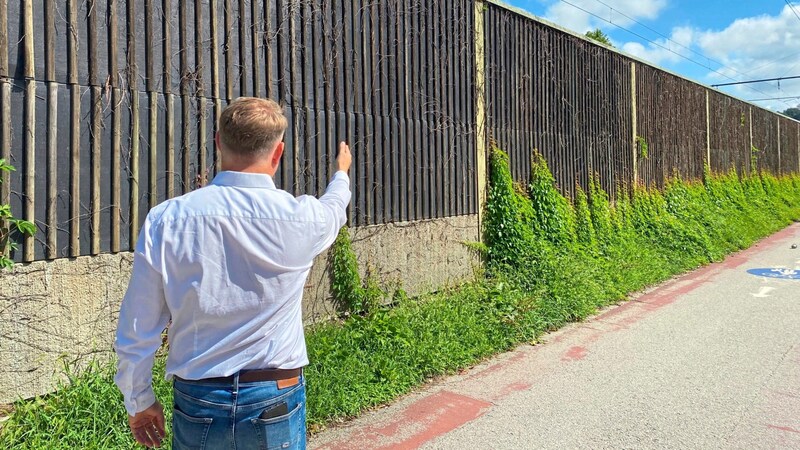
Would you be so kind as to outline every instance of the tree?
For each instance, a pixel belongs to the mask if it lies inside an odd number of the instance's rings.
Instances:
[[[595,30],[586,32],[585,36],[588,38],[606,45],[610,47],[613,47],[609,37],[601,29],[597,28]]]
[[[780,112],[783,114],[796,120],[800,120],[800,105],[797,105],[799,106],[793,108],[789,108],[784,111]]]

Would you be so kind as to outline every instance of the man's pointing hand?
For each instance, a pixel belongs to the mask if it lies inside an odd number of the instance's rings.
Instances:
[[[337,166],[337,170],[348,173],[352,162],[352,157],[349,146],[343,141],[339,144],[339,148],[336,159]]]

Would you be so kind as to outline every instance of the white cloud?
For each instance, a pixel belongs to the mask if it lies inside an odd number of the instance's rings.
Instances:
[[[624,51],[651,63],[658,65],[668,63],[676,63],[682,61],[682,57],[695,58],[694,53],[690,50],[696,35],[696,31],[689,27],[678,27],[673,29],[670,39],[658,39],[646,46],[638,42],[627,42],[620,47]]]
[[[777,15],[764,15],[736,20],[725,29],[718,31],[709,30],[697,33],[697,45],[701,52],[724,64],[725,69],[718,71],[737,80],[747,80],[800,75],[800,22],[788,5]],[[800,96],[800,80],[785,80],[779,83],[772,82],[738,86],[731,88],[731,92],[738,96],[751,99],[756,98]],[[758,102],[764,106],[782,110],[787,108],[787,103],[782,101]],[[732,81],[721,74],[709,73],[708,80],[713,83],[724,83]],[[800,104],[800,99],[786,100],[790,104]],[[796,3],[794,8],[800,12],[800,3]]]
[[[651,20],[657,18],[659,14],[667,5],[667,0],[603,0],[602,3],[595,0],[569,0],[569,2],[586,11],[584,11],[564,2],[556,1],[547,8],[545,15],[547,19],[573,30],[582,33],[599,27],[606,28],[610,26],[606,20],[618,25],[623,26],[630,26],[634,20]],[[599,19],[591,14],[602,17],[604,20]]]

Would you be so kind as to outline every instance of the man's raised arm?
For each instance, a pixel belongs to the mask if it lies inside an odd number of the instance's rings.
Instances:
[[[337,171],[327,187],[325,193],[319,200],[322,204],[325,211],[326,221],[326,226],[315,247],[315,254],[319,254],[330,246],[335,241],[339,230],[347,223],[347,207],[351,199],[350,182],[348,174],[352,161],[352,157],[350,149],[346,142],[340,142],[336,160]]]

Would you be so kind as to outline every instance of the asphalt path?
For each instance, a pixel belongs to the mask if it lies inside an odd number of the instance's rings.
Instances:
[[[649,290],[584,322],[545,336],[541,345],[519,347],[456,376],[438,379],[394,403],[312,437],[309,442],[310,449],[460,449],[665,448],[800,449],[800,249],[790,248],[800,242],[800,225],[796,224],[745,251]]]

